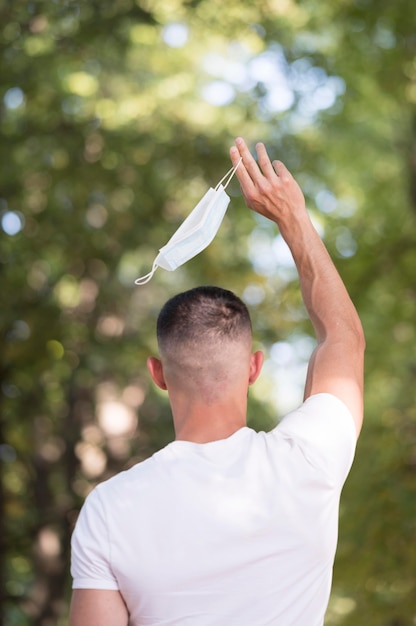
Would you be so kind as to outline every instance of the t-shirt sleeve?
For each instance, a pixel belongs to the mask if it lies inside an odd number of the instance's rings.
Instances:
[[[301,448],[304,455],[311,464],[325,472],[330,482],[342,486],[350,470],[354,457],[356,445],[356,431],[352,415],[344,403],[337,397],[327,393],[320,393],[309,397],[299,408],[285,416],[275,430],[284,438],[289,439]]]
[[[71,574],[73,578],[73,589],[93,589],[118,590],[118,584],[111,570],[110,555],[110,543],[104,510],[97,487],[87,498],[82,508],[73,533],[71,543]]]

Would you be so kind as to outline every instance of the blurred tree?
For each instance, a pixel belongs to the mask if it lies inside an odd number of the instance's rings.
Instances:
[[[263,379],[254,387],[250,401],[250,424],[265,429],[301,398],[301,382],[312,345],[310,325],[304,313],[293,266],[282,241],[267,222],[252,217],[244,207],[235,180],[230,188],[232,202],[217,238],[205,252],[172,274],[159,269],[149,285],[134,288],[134,278],[149,271],[155,254],[210,185],[214,185],[229,168],[228,149],[235,135],[264,140],[273,156],[284,160],[304,188],[312,215],[335,259],[362,316],[367,336],[367,421],[343,500],[340,541],[327,624],[410,625],[416,616],[414,569],[416,412],[414,403],[416,266],[415,189],[416,17],[411,0],[388,3],[365,0],[319,1],[231,0],[225,5],[217,0],[103,0],[52,2],[15,0],[1,4],[0,143],[0,254],[3,306],[0,311],[0,449],[3,485],[0,495],[0,548],[4,563],[0,585],[0,604],[6,626],[64,624],[69,587],[69,538],[79,507],[93,485],[150,454],[174,437],[166,398],[151,387],[144,366],[147,355],[155,351],[154,322],[160,306],[171,294],[199,283],[216,283],[239,292],[252,309],[257,340],[270,350]]]

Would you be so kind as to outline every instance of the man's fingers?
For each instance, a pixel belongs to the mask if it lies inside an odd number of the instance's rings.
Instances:
[[[248,206],[256,211],[261,212],[257,205],[264,204],[264,199],[266,196],[274,193],[272,190],[280,189],[282,184],[292,178],[291,175],[282,162],[277,160],[271,161],[264,143],[260,142],[256,145],[257,161],[252,155],[245,141],[239,136],[235,142],[235,146],[230,149],[230,154],[233,165],[236,165],[241,157],[242,161],[236,171],[236,175],[240,183],[242,192]]]
[[[234,167],[237,166],[238,163],[241,157],[237,147],[236,146],[232,146],[230,149],[230,155],[232,163]]]
[[[260,142],[256,145],[256,149],[258,158],[258,162],[262,172],[265,177],[273,176],[277,173],[273,167],[268,154],[266,148],[264,144]]]
[[[240,155],[243,159],[243,163],[253,182],[260,174],[260,170],[247,145],[243,138],[238,137],[235,142]]]
[[[239,157],[242,157],[244,166],[241,170],[242,177],[238,176],[242,185],[245,179],[246,185],[248,180],[244,178],[244,168],[255,185],[261,183],[264,177],[269,179],[276,176],[277,171],[272,164],[264,144],[260,142],[256,145],[257,161],[255,159],[252,155],[245,141],[240,136],[236,140],[236,148],[231,150],[230,154],[234,165],[237,163]]]
[[[253,162],[258,171],[257,165],[250,153],[243,139],[236,139],[236,145],[230,149],[230,156],[233,164],[235,167],[242,156],[242,161],[240,165],[236,170],[236,175],[242,188],[243,193],[250,192],[253,188],[253,181],[252,176],[249,170],[253,171]]]
[[[284,163],[278,160],[274,160],[272,163],[273,168],[277,176],[282,177],[287,176],[285,175],[291,176],[290,172],[289,171],[284,164]]]

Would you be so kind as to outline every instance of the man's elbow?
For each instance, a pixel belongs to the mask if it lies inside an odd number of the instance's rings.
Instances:
[[[366,347],[366,340],[363,326],[359,318],[358,318],[354,331],[355,336],[355,340],[357,347],[358,350],[364,354]]]
[[[344,353],[354,354],[359,357],[363,358],[366,347],[366,341],[363,327],[358,317],[355,319],[350,321],[350,323],[342,324],[338,323],[328,330],[323,340],[317,344],[338,346]]]

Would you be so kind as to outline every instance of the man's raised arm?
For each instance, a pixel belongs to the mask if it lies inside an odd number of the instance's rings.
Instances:
[[[243,139],[237,138],[235,147],[230,150],[232,162],[236,165],[241,155],[243,160],[236,172],[247,206],[253,210],[275,222],[292,253],[299,274],[303,300],[315,330],[317,341],[317,346],[310,359],[305,389],[305,398],[318,393],[330,393],[342,400],[349,409],[354,419],[358,436],[361,429],[363,417],[363,367],[365,343],[362,326],[356,310],[336,269],[306,210],[304,196],[298,185],[283,163],[276,161],[271,162],[263,144],[257,144],[258,165],[252,156]]]

